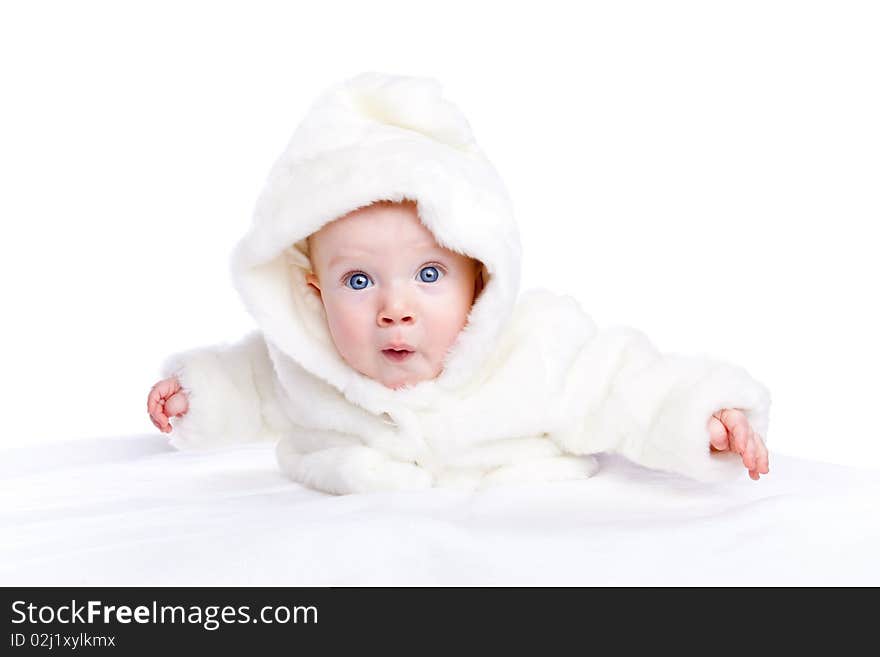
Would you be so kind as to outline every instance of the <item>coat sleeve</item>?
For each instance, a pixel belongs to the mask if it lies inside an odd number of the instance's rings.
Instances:
[[[714,452],[710,450],[708,423],[712,414],[726,407],[743,410],[754,429],[766,442],[770,400],[769,391],[740,367],[705,357],[659,353],[645,335],[631,328],[619,327],[597,333],[585,344],[574,361],[564,393],[569,418],[576,418],[557,439],[563,448],[577,454],[607,451],[618,453],[645,467],[682,474],[703,481],[728,480],[745,474],[740,455],[730,452]]]
[[[274,381],[274,371],[263,335],[256,330],[235,344],[199,348],[172,355],[160,367],[162,378],[177,376],[188,398],[189,408],[183,416],[170,419],[172,426],[171,444],[179,448],[211,448],[230,444],[277,439],[288,422],[281,409]]]

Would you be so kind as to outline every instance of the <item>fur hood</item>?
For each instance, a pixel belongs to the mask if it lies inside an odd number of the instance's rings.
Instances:
[[[251,229],[236,247],[232,260],[232,280],[268,342],[283,354],[348,397],[364,403],[394,396],[396,401],[426,402],[436,387],[451,389],[462,385],[488,355],[486,345],[493,343],[511,315],[519,289],[521,248],[508,194],[498,174],[477,145],[466,118],[457,107],[443,97],[440,84],[434,79],[365,73],[330,87],[315,101],[272,170],[258,200]],[[484,288],[472,309],[467,324],[448,354],[440,377],[395,392],[362,375],[344,361],[334,347],[320,301],[309,289],[305,276],[310,267],[305,238],[336,218],[378,200],[400,201],[407,198],[416,202],[420,219],[440,245],[483,262]]]

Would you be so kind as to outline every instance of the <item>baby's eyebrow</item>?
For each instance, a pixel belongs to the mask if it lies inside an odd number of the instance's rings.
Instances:
[[[336,263],[348,260],[355,260],[369,255],[365,252],[353,252],[351,253],[339,253],[333,256],[328,263],[328,267],[332,267]]]
[[[411,253],[416,252],[429,252],[435,257],[442,257],[444,254],[442,249],[435,244],[429,243],[419,243],[415,244],[404,245],[405,250]],[[356,251],[354,252],[342,252],[335,255],[330,259],[327,266],[331,268],[339,262],[362,259],[371,255],[368,251]]]
[[[441,250],[439,246],[431,242],[421,242],[418,243],[406,245],[408,249],[412,250],[433,251],[439,251]]]

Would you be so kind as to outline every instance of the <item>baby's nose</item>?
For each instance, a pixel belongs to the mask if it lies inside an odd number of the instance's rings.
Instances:
[[[415,321],[412,313],[406,310],[384,309],[379,315],[379,324],[382,326],[392,325],[396,323],[411,324]]]
[[[415,319],[413,308],[405,294],[401,294],[400,291],[395,291],[386,297],[378,315],[378,324],[381,326],[388,326],[398,323],[409,324],[414,323]]]

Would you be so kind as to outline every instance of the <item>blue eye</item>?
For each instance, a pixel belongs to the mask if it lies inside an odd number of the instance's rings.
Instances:
[[[361,273],[355,273],[346,280],[346,285],[353,289],[358,290],[362,290],[369,286],[370,282],[369,278],[365,275]]]
[[[422,268],[419,273],[420,279],[421,281],[430,283],[435,282],[439,279],[441,275],[439,271],[436,267],[432,266],[428,266]]]

